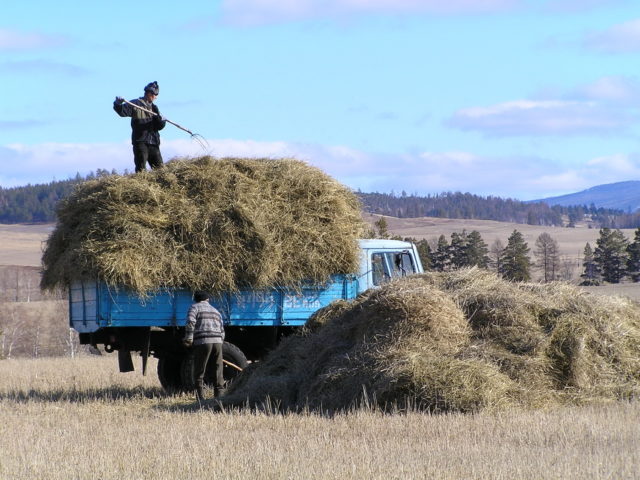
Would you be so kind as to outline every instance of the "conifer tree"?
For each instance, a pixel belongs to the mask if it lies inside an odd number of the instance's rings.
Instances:
[[[487,244],[484,241],[478,231],[474,230],[467,236],[467,260],[469,266],[477,266],[481,268],[488,268],[489,262],[489,258],[488,254],[489,252]]]
[[[432,269],[432,255],[431,248],[427,240],[424,239],[419,241],[415,242],[422,265],[424,270],[427,271]]]
[[[381,216],[374,224],[378,231],[377,234],[379,238],[383,238],[384,239],[389,238],[390,235],[388,229],[388,224],[385,218],[386,217]]]
[[[521,233],[515,230],[510,236],[506,247],[503,252],[503,261],[500,273],[506,279],[514,281],[526,281],[530,280],[530,270],[531,262],[528,254],[530,250]]]
[[[452,232],[451,237],[451,241],[449,248],[450,255],[449,255],[451,266],[454,269],[468,266],[467,251],[467,238],[466,229],[461,233]]]
[[[603,227],[600,231],[600,236],[596,241],[597,246],[594,252],[594,258],[600,272],[604,281],[611,283],[619,283],[622,278],[626,275],[626,271],[628,256],[627,248],[629,243],[625,236],[619,229],[613,230]]]
[[[628,245],[627,250],[628,255],[627,266],[627,274],[629,275],[633,282],[640,282],[640,228],[637,228],[635,232],[634,239],[632,243]]]
[[[600,283],[599,279],[600,275],[597,264],[596,264],[592,248],[588,242],[587,242],[584,249],[583,256],[583,272],[580,277],[583,279],[580,285],[588,286],[599,285]]]
[[[433,252],[432,257],[432,266],[433,270],[438,271],[445,271],[449,270],[450,264],[450,250],[449,245],[444,235],[440,235],[435,252]]]

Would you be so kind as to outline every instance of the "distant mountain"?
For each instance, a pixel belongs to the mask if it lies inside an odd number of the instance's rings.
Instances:
[[[593,204],[598,208],[602,208],[620,210],[624,212],[634,212],[640,208],[640,181],[626,181],[609,184],[599,185],[576,193],[536,200],[532,202],[543,202],[549,205],[572,206],[584,205],[589,206]]]

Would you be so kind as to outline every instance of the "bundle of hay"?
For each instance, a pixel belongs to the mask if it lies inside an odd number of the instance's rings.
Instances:
[[[259,406],[268,401],[293,410],[308,408],[330,411],[345,410],[363,403],[378,405],[382,408],[410,407],[434,411],[474,411],[518,406],[530,408],[569,403],[584,403],[631,398],[640,394],[640,305],[622,298],[591,296],[570,285],[512,284],[486,271],[473,269],[441,274],[427,274],[398,280],[365,294],[352,303],[338,302],[317,313],[303,333],[288,339],[264,361],[251,368],[233,385],[227,400],[228,404]]]
[[[204,157],[190,160],[173,160],[159,170],[131,175],[112,175],[83,183],[58,207],[58,225],[48,240],[43,256],[42,288],[66,287],[73,280],[88,278],[100,279],[115,287],[126,287],[142,295],[161,288],[182,287],[220,291],[234,291],[247,286],[258,288],[280,285],[296,287],[307,281],[324,282],[333,274],[355,272],[358,264],[357,239],[363,229],[358,199],[351,191],[319,170],[297,160],[244,159]]]

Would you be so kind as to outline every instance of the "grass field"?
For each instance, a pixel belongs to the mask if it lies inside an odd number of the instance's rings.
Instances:
[[[418,413],[384,415],[367,409],[331,417],[308,413],[284,415],[241,411],[218,412],[197,406],[190,396],[164,396],[153,373],[143,378],[139,373],[119,374],[115,356],[0,361],[0,479],[35,479],[151,479],[158,480],[183,478],[246,479],[390,479],[437,478],[441,479],[588,478],[637,478],[640,467],[640,403],[617,403],[595,407],[540,411],[510,411],[493,414],[431,416]]]
[[[40,266],[41,262],[42,248],[43,243],[53,229],[53,225],[49,224],[19,225],[10,225],[0,224],[0,259],[0,265]]]
[[[594,249],[596,240],[599,236],[599,229],[591,229],[584,226],[573,228],[538,226],[486,220],[473,220],[424,217],[420,218],[405,218],[385,217],[390,232],[405,237],[413,237],[419,239],[436,239],[442,234],[450,241],[451,232],[460,232],[465,229],[469,232],[476,230],[480,233],[484,241],[490,246],[496,239],[500,239],[505,246],[514,229],[519,231],[523,236],[529,247],[533,251],[535,241],[540,234],[546,232],[557,241],[561,255],[573,258],[581,258],[587,241]],[[626,237],[633,241],[635,229],[621,229]],[[371,223],[380,217],[368,215],[364,217]]]

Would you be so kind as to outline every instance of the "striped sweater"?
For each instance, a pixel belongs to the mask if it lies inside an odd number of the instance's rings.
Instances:
[[[194,345],[213,343],[222,343],[225,337],[223,321],[220,312],[212,306],[206,301],[202,301],[197,303],[192,304],[187,315],[185,331],[185,340],[192,340]]]

